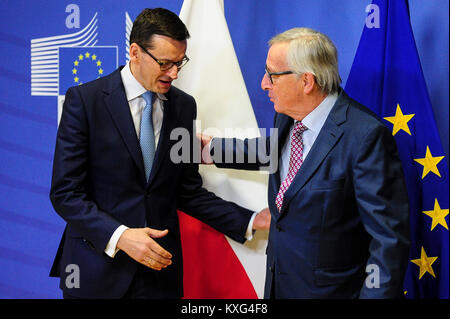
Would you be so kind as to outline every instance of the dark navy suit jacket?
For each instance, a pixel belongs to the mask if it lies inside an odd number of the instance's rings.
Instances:
[[[268,201],[272,217],[267,252],[267,263],[265,297],[270,297],[272,290],[277,298],[398,298],[402,296],[402,284],[408,260],[409,240],[409,210],[404,176],[395,141],[390,131],[366,108],[350,98],[341,90],[339,96],[309,153],[285,195],[281,213],[274,205],[281,181],[279,171],[272,172],[269,178]],[[258,169],[263,163],[248,163],[248,158],[255,158],[255,154],[266,154],[260,149],[269,150],[273,161],[278,161],[283,143],[289,140],[288,133],[294,119],[282,114],[275,114],[274,127],[278,129],[278,139],[260,138],[258,142],[220,139],[214,139],[211,145],[213,158],[224,161],[224,153],[244,154],[244,164],[215,163],[218,167],[244,169]],[[379,279],[379,288],[373,287],[377,285]]]
[[[184,128],[193,136],[193,121],[196,116],[196,104],[192,97],[174,87],[166,94],[167,99],[164,103],[164,114],[160,137],[149,182],[145,178],[143,160],[119,70],[110,75],[80,86],[70,88],[67,92],[62,116],[57,135],[50,196],[54,209],[67,223],[50,275],[61,277],[60,287],[69,295],[85,298],[117,298],[123,296],[129,287],[137,268],[138,264],[120,250],[113,259],[106,255],[104,250],[113,233],[119,225],[123,224],[131,228],[148,226],[160,230],[169,229],[168,235],[158,240],[159,244],[173,255],[173,264],[160,271],[154,271],[154,298],[180,298],[183,294],[183,271],[180,235],[177,208],[205,222],[239,242],[245,241],[244,237],[252,212],[217,197],[203,188],[197,164],[172,162],[170,155],[171,147],[180,141],[170,139],[170,132],[176,128]],[[65,280],[71,272],[66,272],[66,266],[76,264],[80,270],[80,288],[67,288]]]

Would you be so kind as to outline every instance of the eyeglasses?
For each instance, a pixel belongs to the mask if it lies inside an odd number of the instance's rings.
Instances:
[[[293,74],[293,72],[291,71],[274,72],[269,72],[269,71],[266,64],[265,66],[265,70],[266,74],[270,80],[271,84],[273,84],[273,81],[272,76],[278,76],[282,75]]]
[[[161,71],[167,71],[173,67],[175,65],[179,71],[186,63],[190,60],[186,55],[182,60],[176,62],[172,61],[164,61],[159,60],[149,52],[142,46],[139,43],[138,46],[156,62],[160,67]]]

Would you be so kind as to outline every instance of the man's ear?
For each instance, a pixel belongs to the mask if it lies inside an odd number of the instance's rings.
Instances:
[[[313,74],[307,72],[302,75],[302,83],[304,88],[304,92],[305,94],[309,94],[312,92],[316,85],[315,78]]]
[[[132,43],[130,46],[129,51],[130,60],[136,63],[139,59],[140,53],[139,47],[136,43]]]

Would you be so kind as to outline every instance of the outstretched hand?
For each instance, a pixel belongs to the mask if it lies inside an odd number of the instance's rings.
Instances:
[[[199,133],[196,134],[198,140],[199,140],[201,147],[201,164],[213,164],[213,160],[211,159],[210,152],[209,144],[213,137],[205,134]]]
[[[255,216],[252,227],[253,230],[267,230],[270,228],[271,216],[269,208],[266,208],[262,210]]]
[[[172,255],[158,244],[153,238],[160,238],[166,236],[168,232],[167,229],[162,231],[146,227],[147,228],[130,228],[124,231],[117,244],[117,248],[123,251],[136,261],[154,270],[160,270],[172,264]]]

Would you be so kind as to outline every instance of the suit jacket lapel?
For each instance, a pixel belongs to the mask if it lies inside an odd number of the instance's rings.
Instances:
[[[108,110],[118,130],[124,141],[127,148],[137,167],[140,171],[144,182],[145,180],[145,173],[141,150],[131,114],[121,78],[119,69],[111,75],[110,86],[104,91],[105,95],[104,99],[106,107]]]
[[[285,142],[289,140],[289,133],[290,129],[294,122],[294,120],[288,116],[283,114],[277,113],[274,125],[278,130],[278,152],[277,156],[278,162],[281,158],[281,153]],[[281,183],[279,171],[279,164],[278,169],[276,173],[271,175],[275,178],[277,190]]]
[[[282,149],[287,139],[289,139],[289,132],[294,120],[288,116],[280,113],[276,113],[274,121],[274,126],[278,131],[278,143],[276,147],[278,148],[277,152],[277,156],[275,160],[280,161]],[[275,200],[281,183],[280,178],[279,163],[278,168],[275,172],[270,175],[269,180],[269,196],[268,200],[271,213],[272,211],[277,213],[272,213],[272,217],[276,220],[280,217],[279,216],[278,210],[275,204]]]
[[[345,93],[342,91],[338,99],[332,109],[320,132],[309,153],[286,192],[284,193],[283,206],[280,213],[282,214],[294,196],[307,182],[316,171],[320,165],[339,140],[343,133],[343,129],[339,125],[345,122],[348,105],[348,102]]]

